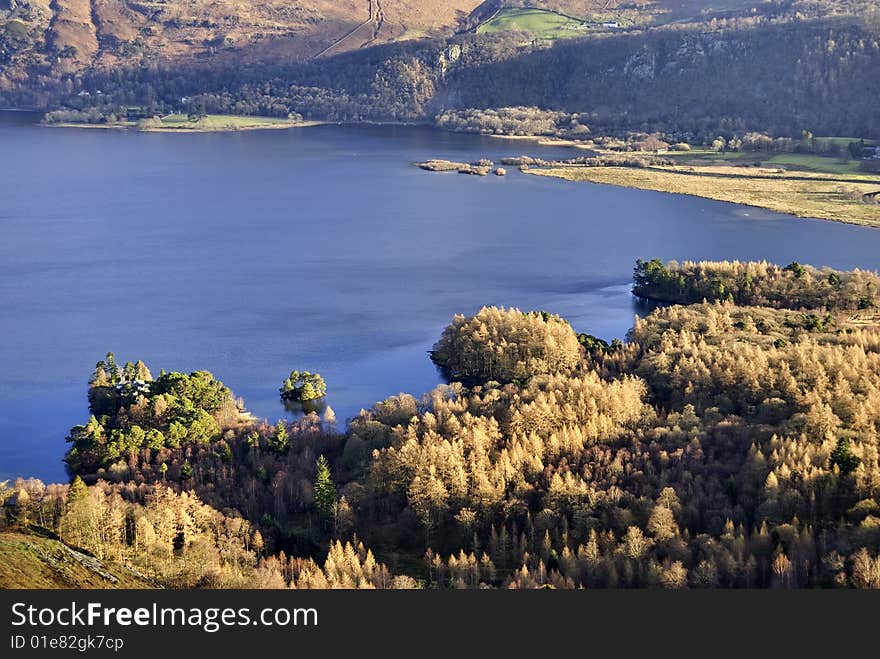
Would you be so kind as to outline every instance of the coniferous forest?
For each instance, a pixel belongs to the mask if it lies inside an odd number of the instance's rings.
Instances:
[[[273,425],[250,416],[229,388],[207,372],[154,374],[143,361],[120,363],[111,353],[98,363],[87,387],[91,417],[71,430],[66,458],[73,481],[59,486],[19,478],[1,492],[6,530],[46,534],[165,587],[350,588],[880,588],[880,336],[877,274],[763,263],[638,261],[633,292],[661,304],[635,324],[625,341],[600,342],[549,311],[484,308],[472,317],[455,316],[430,355],[450,380],[421,398],[404,393],[379,402],[345,424],[316,413]],[[299,372],[282,393],[302,385]]]

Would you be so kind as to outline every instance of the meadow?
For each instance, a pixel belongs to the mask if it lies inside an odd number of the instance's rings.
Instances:
[[[772,156],[765,161],[766,164],[778,165],[786,167],[794,167],[819,172],[825,172],[839,174],[861,175],[865,173],[860,170],[859,161],[852,160],[843,161],[839,158],[809,154],[786,153]]]
[[[580,28],[582,22],[555,12],[536,9],[504,9],[477,29],[477,34],[491,34],[503,32],[526,32],[539,39],[549,39],[568,38],[582,36],[590,30]]]

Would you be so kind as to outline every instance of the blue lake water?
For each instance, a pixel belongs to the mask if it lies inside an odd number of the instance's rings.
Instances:
[[[638,309],[628,289],[635,258],[764,259],[840,267],[880,268],[880,231],[835,223],[800,219],[702,199],[540,178],[509,170],[507,178],[428,173],[411,166],[413,161],[437,157],[463,161],[527,153],[547,157],[574,157],[576,152],[478,136],[450,134],[417,127],[323,127],[213,134],[164,134],[37,127],[28,115],[0,112],[0,479],[27,474],[49,481],[67,480],[61,461],[68,428],[87,419],[86,385],[95,363],[110,349],[120,361],[143,359],[154,370],[210,370],[246,401],[249,411],[273,421],[286,415],[276,391],[291,369],[319,370],[329,384],[328,400],[340,421],[401,390],[420,395],[442,381],[426,354],[454,313],[470,313],[490,304],[554,311],[568,318],[576,329],[607,338],[624,337]]]

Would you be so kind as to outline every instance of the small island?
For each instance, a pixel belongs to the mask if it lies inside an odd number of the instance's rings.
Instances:
[[[317,400],[323,398],[326,394],[327,389],[325,381],[320,374],[306,371],[301,372],[294,370],[285,380],[279,390],[282,399],[286,401],[294,401],[303,402]]]
[[[414,163],[416,166],[423,170],[435,172],[456,172],[462,174],[466,174],[480,176],[487,176],[492,170],[494,164],[491,160],[485,159],[481,159],[472,163],[465,163],[452,161],[441,159],[433,159],[427,161]]]

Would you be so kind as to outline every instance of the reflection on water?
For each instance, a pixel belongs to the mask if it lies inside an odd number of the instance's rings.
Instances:
[[[323,417],[329,407],[325,398],[303,401],[295,400],[282,400],[283,407],[292,417],[297,418],[313,413]]]
[[[544,179],[512,171],[504,178],[427,173],[410,164],[433,157],[462,161],[523,154],[570,157],[572,152],[485,137],[444,133],[422,128],[330,126],[284,131],[183,135],[31,127],[21,115],[0,116],[0,236],[0,479],[25,472],[51,481],[65,478],[60,460],[68,428],[87,419],[86,382],[97,360],[112,349],[120,360],[144,359],[154,371],[209,369],[245,400],[249,411],[273,421],[290,414],[279,401],[278,388],[291,369],[319,371],[328,383],[327,399],[342,424],[362,408],[402,391],[420,395],[442,381],[426,354],[454,313],[474,313],[484,304],[548,310],[566,317],[576,329],[608,340],[626,335],[635,315],[650,311],[630,295],[631,272],[636,258],[738,258],[877,268],[880,232],[859,227],[790,218],[707,200]]]

